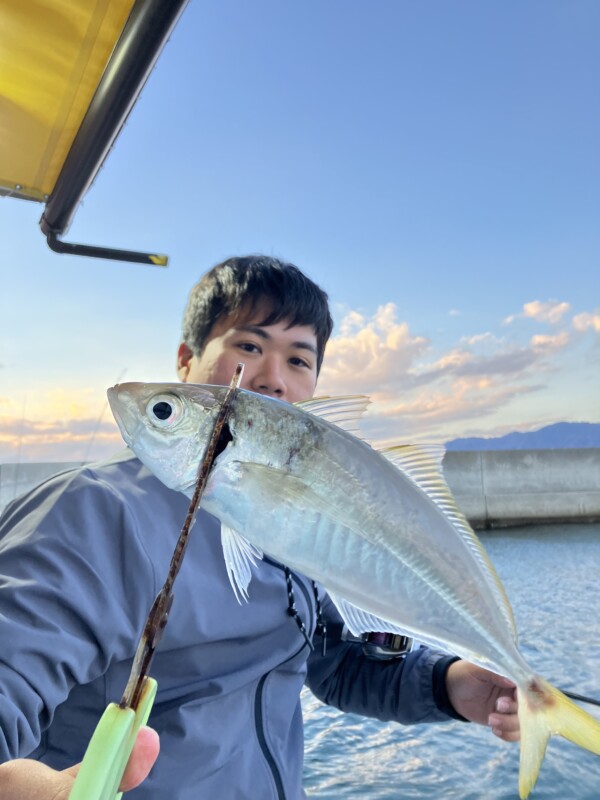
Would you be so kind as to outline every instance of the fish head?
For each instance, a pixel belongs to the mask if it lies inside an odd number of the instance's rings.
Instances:
[[[227,387],[172,383],[140,383],[131,382],[116,385],[107,391],[110,406],[124,440],[142,462],[168,487],[191,495],[197,478],[198,469],[211,437],[219,410],[226,393]]]

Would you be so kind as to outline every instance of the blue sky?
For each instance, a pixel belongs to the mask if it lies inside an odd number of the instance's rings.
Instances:
[[[298,3],[264,0],[191,0],[114,148],[77,214],[66,240],[169,253],[168,270],[57,255],[49,251],[37,225],[42,205],[1,199],[2,291],[0,302],[0,461],[81,459],[105,456],[121,445],[105,403],[105,388],[119,380],[173,380],[181,316],[189,288],[208,267],[229,255],[263,252],[295,262],[329,292],[337,323],[318,389],[328,393],[362,392],[374,397],[365,428],[376,441],[442,441],[465,435],[496,435],[564,420],[600,421],[600,160],[597,153],[600,136],[600,5],[594,0],[505,0],[501,3],[314,0]]]

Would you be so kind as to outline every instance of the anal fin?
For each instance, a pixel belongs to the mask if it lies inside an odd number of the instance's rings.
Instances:
[[[406,631],[395,624],[381,618],[369,612],[363,610],[346,600],[329,591],[328,592],[329,596],[336,607],[350,632],[355,636],[359,636],[364,633],[375,632],[399,634],[400,635],[407,635]]]

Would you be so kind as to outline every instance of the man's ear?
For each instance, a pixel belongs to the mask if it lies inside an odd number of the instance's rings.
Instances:
[[[177,373],[181,382],[186,382],[190,367],[190,362],[194,354],[190,347],[183,342],[179,345],[177,357]]]

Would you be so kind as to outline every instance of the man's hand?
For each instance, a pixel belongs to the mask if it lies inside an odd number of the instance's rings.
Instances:
[[[520,734],[517,711],[516,688],[512,682],[506,679],[463,660],[459,660],[451,664],[446,675],[446,685],[449,699],[454,709],[461,715],[471,721],[490,726],[494,735],[506,741],[514,742],[519,740]]]
[[[0,800],[67,800],[80,765],[73,766],[63,771],[57,771],[37,761],[26,759],[17,759],[0,765]],[[120,786],[120,791],[126,791],[136,787],[147,777],[159,753],[159,743],[158,734],[150,728],[142,727],[139,732]]]

